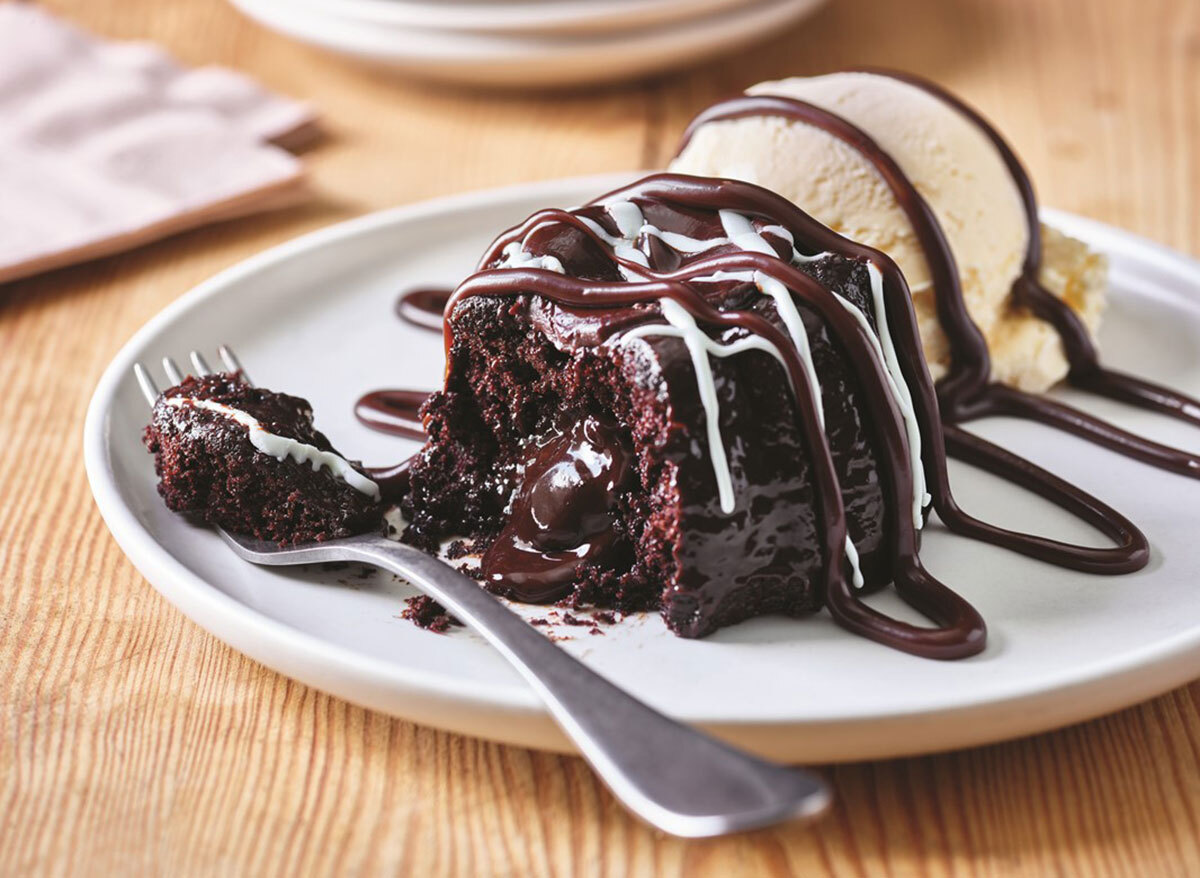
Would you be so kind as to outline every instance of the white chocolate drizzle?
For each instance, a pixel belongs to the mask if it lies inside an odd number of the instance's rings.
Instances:
[[[839,297],[843,305],[860,322],[880,361],[884,365],[889,387],[904,421],[913,483],[913,524],[918,531],[924,526],[923,510],[931,501],[922,459],[922,437],[910,390],[902,370],[889,327],[883,290],[883,275],[873,263],[867,262],[877,333],[873,332],[863,312],[852,303]]]
[[[719,425],[719,402],[708,355],[727,357],[746,350],[756,349],[768,352],[787,368],[782,354],[773,344],[756,335],[749,335],[728,344],[721,344],[700,329],[692,315],[680,304],[669,298],[660,298],[659,302],[668,325],[650,324],[633,328],[621,336],[621,342],[649,336],[670,336],[682,339],[689,351],[697,377],[698,392],[705,411],[709,452],[718,488],[718,496],[722,513],[731,514],[736,505],[730,470]]]
[[[523,242],[511,242],[503,248],[503,260],[500,267],[542,269],[561,274],[565,272],[560,260],[552,255],[534,256],[523,248]]]
[[[310,463],[314,472],[327,467],[334,476],[343,480],[354,489],[375,499],[380,499],[380,489],[376,483],[359,472],[347,461],[337,454],[291,438],[271,433],[258,420],[248,413],[215,401],[188,397],[170,397],[164,400],[166,405],[176,408],[190,406],[217,413],[246,427],[249,441],[259,451],[281,461],[291,458],[298,463]]]

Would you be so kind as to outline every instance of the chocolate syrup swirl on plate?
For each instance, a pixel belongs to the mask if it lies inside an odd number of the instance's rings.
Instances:
[[[354,409],[357,419],[365,425],[378,431],[420,441],[426,439],[419,414],[420,407],[429,396],[429,392],[408,390],[378,390],[366,394],[357,401]],[[379,485],[383,498],[390,501],[398,501],[408,490],[411,459],[407,459],[395,466],[370,468],[367,473]],[[428,324],[417,324],[431,328]]]
[[[430,395],[426,391],[398,390],[375,390],[364,395],[356,402],[354,411],[358,420],[365,425],[379,431],[423,442],[425,434],[419,415],[420,407]]]
[[[395,307],[396,314],[403,321],[419,327],[442,332],[442,318],[445,307],[453,291],[447,288],[437,287],[419,287],[404,292],[397,300]]]

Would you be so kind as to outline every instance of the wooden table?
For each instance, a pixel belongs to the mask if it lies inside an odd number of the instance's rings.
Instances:
[[[22,282],[0,290],[0,750],[0,874],[646,874],[715,875],[1200,874],[1200,688],[1195,684],[1114,716],[1032,739],[941,756],[831,768],[839,802],[833,816],[814,828],[785,828],[724,840],[688,843],[658,836],[625,815],[580,761],[427,730],[351,706],[283,678],[220,644],[163,601],[125,560],[92,506],[80,456],[84,408],[102,368],[136,328],[192,285],[263,248],[319,226],[370,210],[457,191],[539,178],[662,165],[689,116],[711,100],[762,79],[871,62],[930,74],[984,108],[1019,147],[1048,203],[1112,222],[1193,254],[1200,251],[1200,6],[1195,0],[836,0],[816,18],[769,44],[694,71],[617,90],[534,96],[451,91],[364,72],[266,33],[217,0],[56,0],[47,4],[102,34],[158,40],[189,64],[225,63],[321,107],[331,136],[307,154],[317,194],[307,207],[207,228],[125,255]]]

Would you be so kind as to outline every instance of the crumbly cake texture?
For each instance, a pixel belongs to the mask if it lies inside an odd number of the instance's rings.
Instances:
[[[612,526],[618,539],[598,563],[585,563],[567,588],[566,604],[632,611],[659,609],[673,632],[694,638],[748,618],[766,614],[804,615],[821,608],[819,522],[809,453],[797,427],[795,399],[782,366],[766,352],[751,351],[711,361],[737,506],[730,516],[720,512],[693,363],[679,338],[650,336],[628,344],[594,344],[607,318],[556,304],[533,294],[513,297],[471,297],[461,301],[449,317],[453,330],[445,389],[431,397],[423,412],[430,440],[412,464],[410,492],[402,505],[409,524],[403,539],[431,550],[448,537],[463,536],[488,546],[509,516],[526,448],[561,430],[561,425],[594,416],[618,425],[622,443],[634,451],[636,475],[617,494]],[[889,513],[878,475],[872,428],[863,419],[860,387],[839,347],[814,311],[801,306],[822,388],[829,437],[846,507],[848,527],[869,586],[884,584]],[[832,255],[806,265],[803,270],[855,303],[873,320],[868,273],[864,263]],[[713,286],[710,299],[727,308],[749,308],[783,328],[774,304],[751,283]],[[653,311],[633,311],[633,320],[662,322]],[[740,329],[712,335],[725,343],[744,334]],[[556,251],[572,273],[571,252]]]
[[[170,509],[231,531],[284,545],[342,537],[382,529],[383,505],[325,469],[313,470],[310,464],[277,459],[256,449],[248,439],[248,428],[227,416],[189,404],[173,405],[166,401],[175,398],[212,401],[246,413],[258,420],[267,431],[336,453],[328,439],[314,427],[311,405],[304,399],[251,386],[242,381],[239,374],[221,373],[201,378],[190,377],[160,395],[144,435],[145,446],[154,454],[160,494]]]
[[[444,607],[432,598],[425,594],[405,599],[406,608],[400,614],[401,618],[412,622],[420,628],[441,634],[448,632],[451,627],[458,627],[463,624],[453,616],[447,613]]]

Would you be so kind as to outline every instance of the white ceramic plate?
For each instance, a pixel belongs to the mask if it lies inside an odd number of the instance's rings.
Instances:
[[[567,746],[531,691],[479,638],[466,631],[435,635],[397,618],[410,587],[381,575],[255,568],[233,557],[213,533],[192,527],[166,510],[156,495],[151,460],[138,439],[148,414],[129,372],[133,362],[231,342],[259,384],[309,397],[321,427],[343,451],[377,465],[399,460],[416,446],[358,426],[350,409],[359,392],[378,386],[436,387],[442,368],[441,339],[391,318],[396,293],[412,284],[451,283],[466,274],[494,234],[540,207],[576,205],[628,179],[609,176],[534,184],[461,196],[374,214],[303,237],[240,264],[191,291],[150,322],[121,351],[98,384],[86,421],[85,461],[97,503],[118,542],[149,581],[191,618],[229,644],[286,675],[363,705],[434,726],[542,749]],[[947,663],[918,659],[854,637],[827,618],[753,620],[695,642],[672,637],[656,617],[632,618],[595,637],[567,627],[564,647],[657,708],[778,758],[819,761],[885,757],[971,745],[1049,729],[1143,700],[1200,675],[1200,542],[1195,535],[1200,483],[1154,470],[1050,430],[1021,422],[998,420],[978,425],[979,432],[1081,484],[1132,517],[1153,541],[1153,562],[1138,575],[1110,578],[1071,573],[929,527],[923,556],[928,568],[979,607],[990,626],[989,646],[975,659]],[[1102,341],[1111,362],[1200,394],[1200,264],[1123,232],[1055,211],[1046,219],[1111,255],[1114,294]],[[956,491],[965,507],[997,522],[1087,541],[1088,533],[1043,502],[962,466],[952,468]],[[1200,445],[1196,431],[1162,418],[1064,393],[1128,426],[1185,446]],[[900,613],[899,602],[884,594],[879,604]]]
[[[298,4],[283,0],[231,0],[239,9],[262,24],[292,38],[362,61],[415,75],[484,86],[552,88],[635,78],[695,62],[710,56],[733,51],[753,41],[772,35],[819,7],[825,0],[755,0],[740,7],[656,27],[638,27],[598,35],[477,33],[408,27],[361,20],[327,5]]]
[[[531,0],[487,0],[483,2],[447,2],[443,0],[292,0],[291,5],[299,5],[334,15],[386,26],[438,30],[504,33],[567,33],[584,34],[655,26],[695,19],[721,11],[752,5],[756,0]]]

